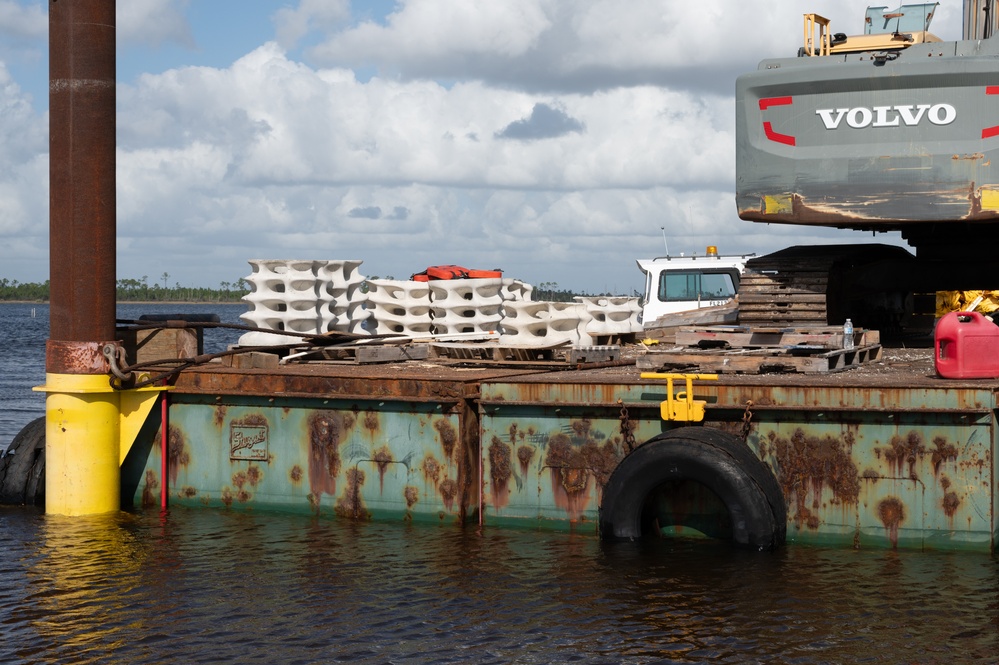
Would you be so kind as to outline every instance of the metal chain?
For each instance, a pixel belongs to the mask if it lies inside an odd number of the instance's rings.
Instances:
[[[618,402],[621,406],[619,419],[621,423],[620,430],[623,438],[623,442],[627,453],[632,452],[637,446],[634,434],[634,425],[630,420],[629,413],[627,408],[619,398]]]
[[[744,441],[747,440],[752,428],[752,420],[753,414],[751,410],[753,404],[753,400],[747,400],[745,410],[742,418],[743,422],[742,431],[742,437]]]

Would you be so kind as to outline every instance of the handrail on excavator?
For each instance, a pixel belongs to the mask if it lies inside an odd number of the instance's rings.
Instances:
[[[829,56],[831,48],[831,36],[829,30],[830,20],[817,14],[812,13],[808,13],[804,15],[804,43],[803,54],[809,56]],[[816,40],[816,31],[818,34]]]

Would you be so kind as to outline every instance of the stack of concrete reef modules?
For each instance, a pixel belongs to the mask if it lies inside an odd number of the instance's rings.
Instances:
[[[249,310],[240,317],[249,325],[276,331],[290,331],[308,334],[320,334],[333,331],[354,332],[361,330],[371,313],[365,310],[367,295],[362,287],[365,281],[356,271],[362,261],[352,260],[328,261],[306,260],[251,260],[252,274],[245,279],[251,284],[251,292],[244,297]],[[262,346],[288,343],[291,338],[284,335],[261,332],[250,332],[241,337],[240,346]]]
[[[253,273],[246,278],[252,290],[244,299],[250,308],[241,318],[250,325],[270,330],[320,334],[339,331],[368,335],[400,335],[416,339],[479,335],[506,345],[541,346],[563,345],[580,346],[610,343],[641,331],[637,298],[601,297],[579,297],[573,303],[533,301],[533,286],[511,278],[448,279],[431,281],[367,279],[358,272],[361,260],[252,260]],[[291,341],[287,335],[251,331],[240,338],[240,346],[287,344]]]

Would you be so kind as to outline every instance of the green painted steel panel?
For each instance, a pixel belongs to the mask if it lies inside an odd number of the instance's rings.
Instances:
[[[441,404],[377,401],[364,403],[227,397],[224,401],[182,395],[170,404],[169,481],[171,503],[239,508],[259,507],[361,518],[384,513],[407,519],[455,520],[459,515],[459,482],[467,482],[460,472],[467,453],[458,446],[458,415],[444,412]],[[159,443],[153,445],[144,473],[146,480],[136,489],[135,502],[146,502],[159,491],[149,492],[148,486],[160,480]]]
[[[644,409],[645,414],[629,413],[623,421],[621,406],[559,407],[518,404],[502,405],[494,403],[484,407],[481,419],[484,517],[486,523],[528,519],[543,527],[582,528],[595,533],[601,490],[616,466],[629,450],[662,431],[663,424],[654,410]]]
[[[593,382],[583,372],[568,380],[565,374],[484,380],[463,399],[383,395],[373,400],[181,393],[172,395],[169,416],[170,501],[193,506],[300,511],[351,519],[387,518],[500,523],[595,532],[604,486],[620,461],[634,448],[680,423],[662,422],[659,407],[666,393],[662,383],[635,380]],[[984,382],[901,386],[851,386],[844,382],[729,380],[695,385],[695,397],[708,401],[706,425],[740,437],[772,471],[787,505],[788,541],[849,546],[992,550],[999,530],[992,464],[996,443],[995,396]],[[147,425],[123,469],[123,480],[136,504],[158,505],[160,474],[159,434]],[[700,520],[711,520],[711,501],[696,493]],[[669,528],[686,534],[682,521]]]

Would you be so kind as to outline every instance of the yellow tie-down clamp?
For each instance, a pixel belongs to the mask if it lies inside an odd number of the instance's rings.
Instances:
[[[693,380],[718,380],[718,374],[690,374],[643,372],[640,376],[644,379],[667,380],[667,399],[661,403],[661,418],[666,421],[699,422],[704,421],[706,401],[693,399]],[[674,394],[674,380],[684,380],[686,385],[686,390]]]

